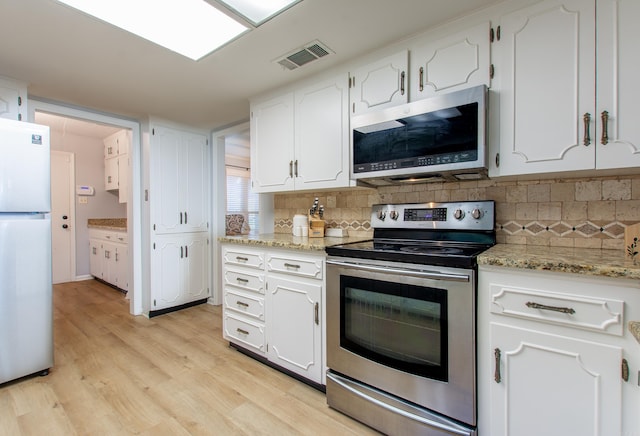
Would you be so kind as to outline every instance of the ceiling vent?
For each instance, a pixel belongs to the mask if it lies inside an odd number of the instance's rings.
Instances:
[[[307,44],[302,48],[297,49],[282,57],[275,60],[274,62],[289,70],[293,70],[304,65],[333,53],[327,46],[316,40]]]

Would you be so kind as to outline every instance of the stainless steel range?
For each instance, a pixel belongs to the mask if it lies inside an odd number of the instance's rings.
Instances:
[[[492,201],[375,205],[372,211],[373,241],[327,247],[327,401],[330,406],[387,434],[476,435],[476,255],[495,244],[495,207]]]

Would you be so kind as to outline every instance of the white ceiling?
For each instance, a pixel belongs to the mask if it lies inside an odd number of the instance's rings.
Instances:
[[[464,13],[495,3],[497,0],[304,0],[282,14],[197,62],[190,60],[67,7],[54,0],[0,0],[0,74],[27,82],[30,95],[139,119],[150,115],[201,128],[214,129],[249,119],[249,97],[317,73],[426,29],[440,24]],[[284,70],[274,60],[314,40],[323,42],[336,53],[292,71]]]

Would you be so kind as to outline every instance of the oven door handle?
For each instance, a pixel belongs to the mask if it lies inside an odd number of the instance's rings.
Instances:
[[[329,260],[325,261],[329,265],[341,266],[360,270],[393,274],[393,273],[436,280],[441,280],[463,282],[469,282],[471,279],[469,275],[463,274],[456,274],[446,273],[424,270],[420,270],[409,268],[399,268],[375,266],[356,262]]]

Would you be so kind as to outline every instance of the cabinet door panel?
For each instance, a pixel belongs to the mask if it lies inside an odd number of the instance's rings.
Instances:
[[[208,283],[208,242],[206,238],[201,237],[185,242],[185,255],[184,260],[185,268],[184,272],[185,276],[185,298],[186,302],[201,299],[208,297],[209,292]]]
[[[179,206],[180,196],[179,186],[180,178],[180,154],[181,140],[179,132],[157,126],[153,135],[151,156],[152,162],[151,171],[152,197],[151,201],[154,231],[158,233],[174,232],[178,231],[180,224]]]
[[[353,84],[350,93],[350,108],[351,116],[357,115],[408,102],[408,79],[407,75],[408,54],[406,50],[394,55],[386,57],[356,69],[351,74]]]
[[[182,271],[184,267],[180,257],[181,243],[180,238],[167,237],[157,239],[151,258],[151,310],[156,310],[177,305],[182,303],[182,292],[184,288],[183,275]]]
[[[201,135],[191,134],[184,134],[182,154],[183,160],[183,164],[180,175],[181,179],[181,196],[183,201],[184,217],[184,231],[206,231],[207,229],[209,203],[208,202],[208,184],[209,180],[207,168],[207,146],[205,137]]]
[[[537,436],[542,434],[552,436],[621,434],[621,382],[619,370],[623,351],[617,347],[491,323],[491,348],[500,350],[499,370],[501,377],[500,383],[492,382],[491,387],[492,420],[491,435]]]
[[[501,40],[499,46],[502,61],[496,74],[500,74],[500,145],[500,175],[536,173],[584,169],[594,169],[595,159],[592,128],[595,105],[593,87],[595,81],[593,41],[595,37],[595,13],[593,3],[571,0],[561,1],[547,0],[508,15],[501,20]],[[590,145],[585,145],[585,128],[583,118],[584,113],[591,114],[592,120],[588,127],[592,139]]]
[[[100,240],[90,239],[90,271],[91,275],[98,278],[102,278],[102,261],[101,244]]]

